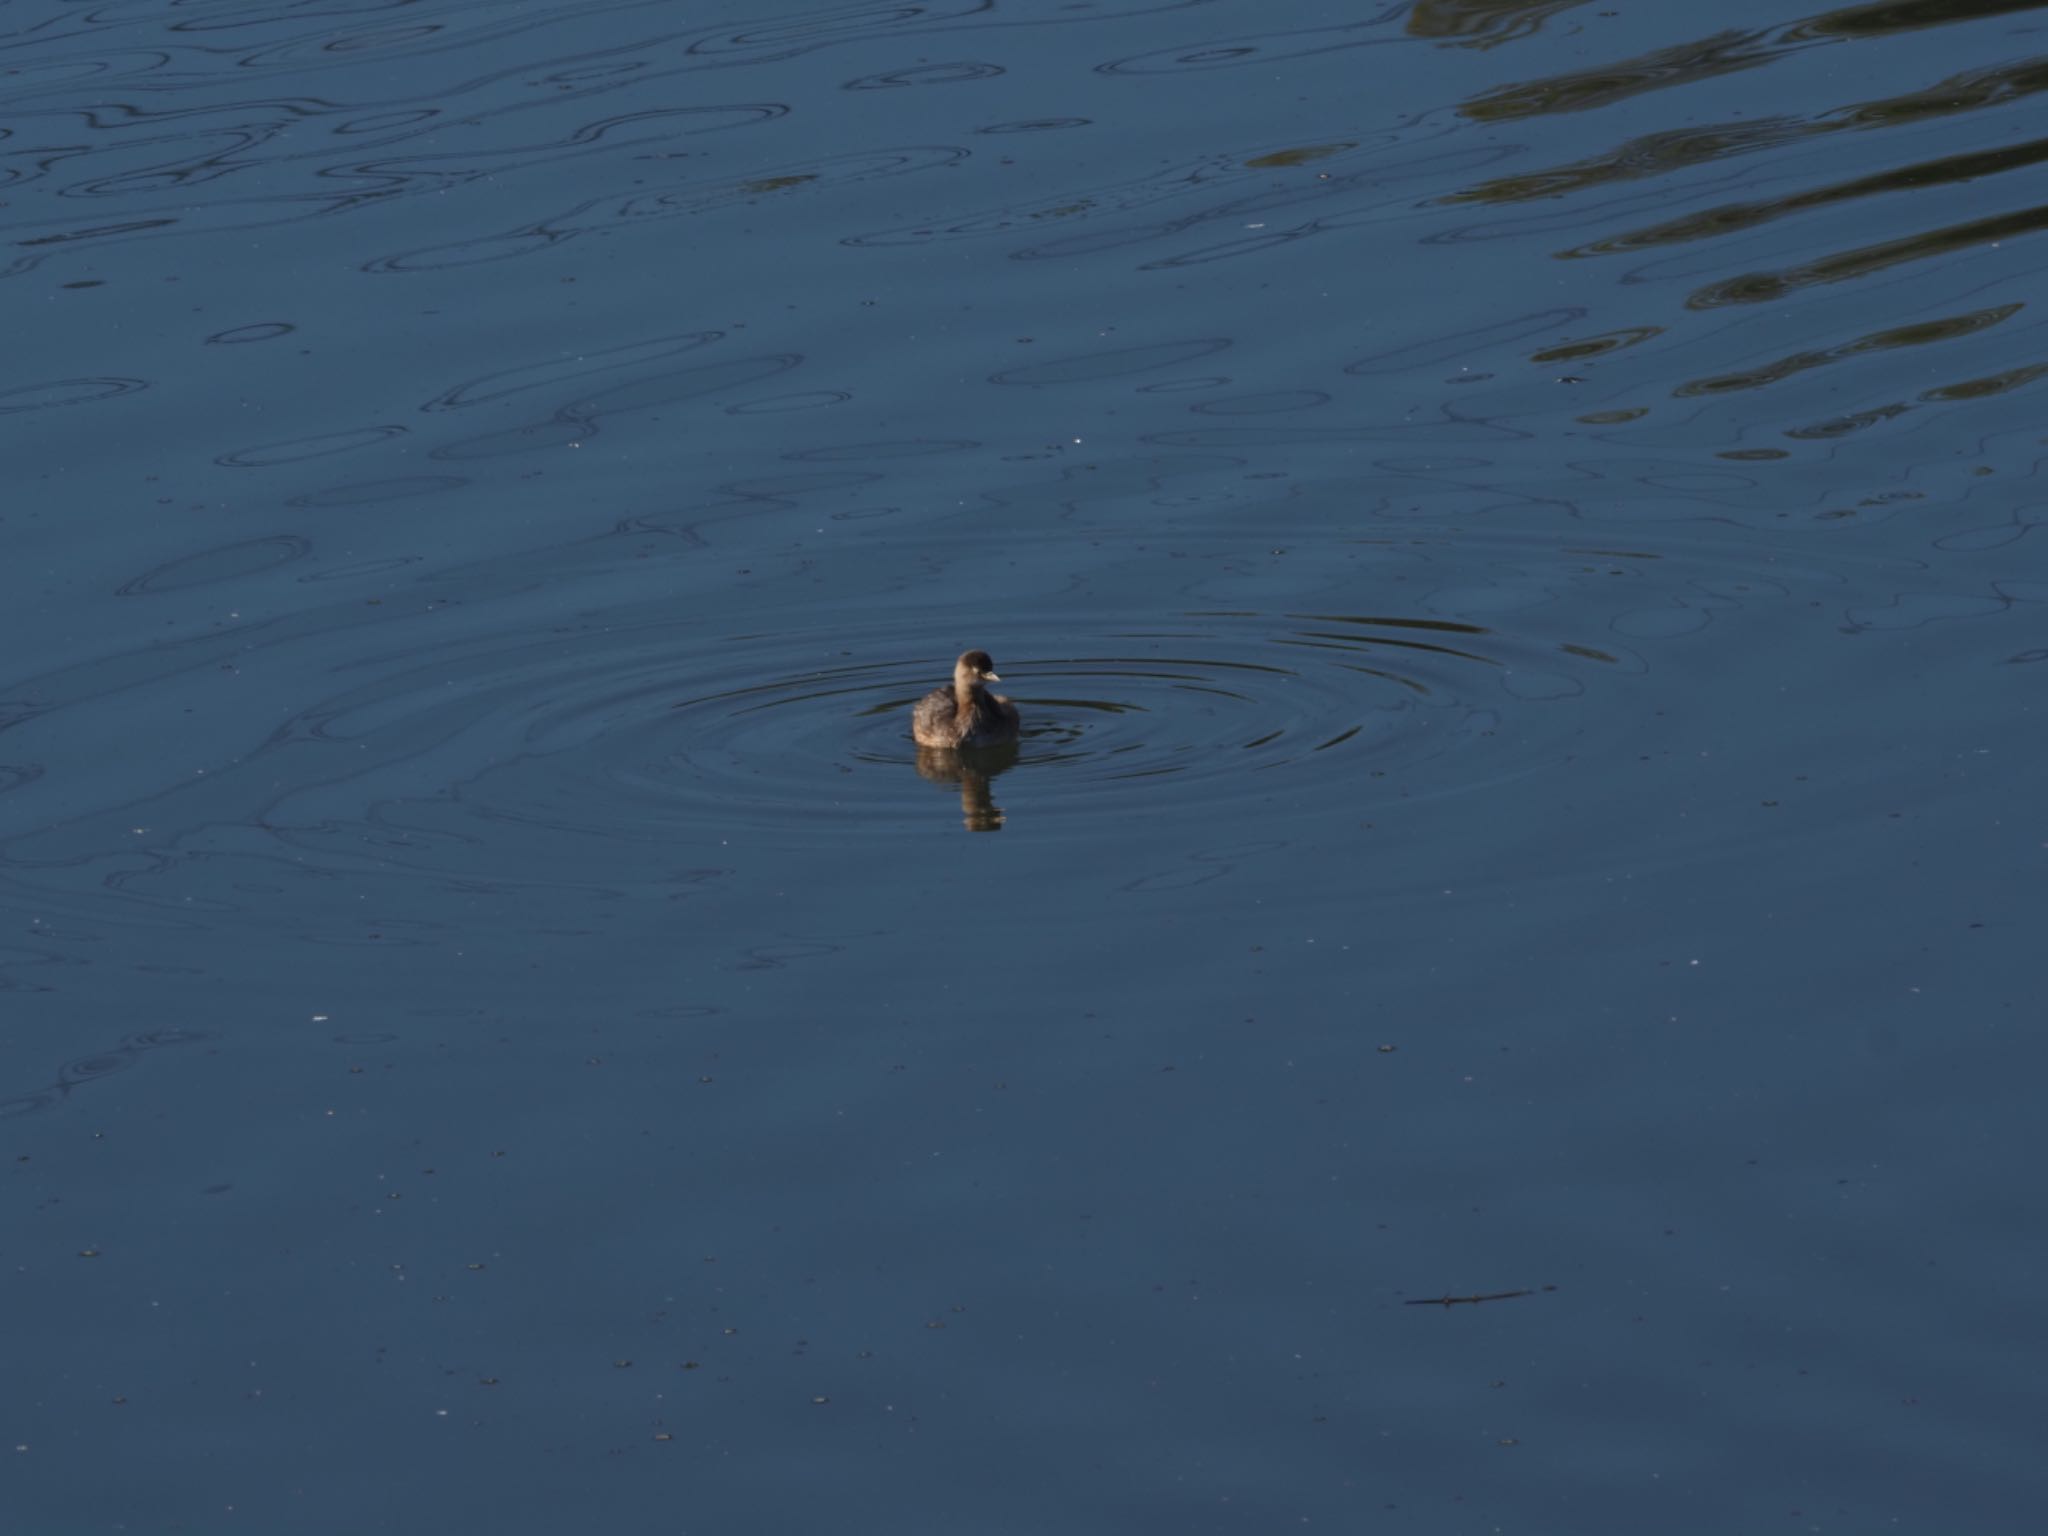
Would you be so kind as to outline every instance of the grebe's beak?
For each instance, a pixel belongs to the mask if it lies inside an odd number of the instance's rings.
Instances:
[[[1002,680],[998,674],[992,670],[984,670],[981,675],[985,680],[996,681]]]

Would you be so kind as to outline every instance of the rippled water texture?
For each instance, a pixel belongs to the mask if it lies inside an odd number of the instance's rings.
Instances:
[[[0,435],[0,1166],[7,1170],[8,1530],[817,1530],[855,1507],[896,1532],[2030,1530],[2034,1512],[2040,901],[2048,576],[2042,545],[2045,6],[1934,0],[1813,11],[1470,0],[1366,8],[1267,0],[741,6],[20,0],[0,10]],[[1024,723],[1014,748],[920,752],[908,710],[969,646],[992,651]]]

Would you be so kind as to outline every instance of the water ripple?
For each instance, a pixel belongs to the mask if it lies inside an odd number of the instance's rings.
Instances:
[[[144,1054],[164,1047],[197,1043],[213,1038],[209,1031],[174,1027],[129,1034],[114,1048],[80,1057],[64,1063],[48,1086],[0,1098],[0,1121],[47,1111],[63,1103],[74,1090],[131,1067]]]
[[[778,611],[749,631],[715,631],[675,617],[587,624],[553,634],[484,638],[355,661],[359,682],[297,710],[249,752],[115,809],[17,835],[4,848],[7,877],[106,917],[109,895],[178,927],[264,920],[246,892],[290,882],[312,906],[322,881],[352,873],[474,886],[592,888],[692,896],[734,847],[856,845],[954,823],[932,800],[931,779],[961,793],[961,772],[921,757],[908,738],[909,705],[947,675],[951,663],[860,611]],[[1091,840],[1135,812],[1207,819],[1257,801],[1270,818],[1326,815],[1334,799],[1363,816],[1376,800],[1454,795],[1563,762],[1584,724],[1556,711],[1607,677],[1641,670],[1630,651],[1585,636],[1565,644],[1524,626],[1501,590],[1445,595],[1490,611],[1482,622],[1397,612],[1207,607],[1107,625],[1092,606],[1016,618],[975,639],[994,648],[1027,723],[1015,756],[993,770],[1034,837]],[[334,942],[411,943],[405,923],[356,912]],[[251,647],[230,634],[221,651],[247,660]]]
[[[679,624],[607,629],[550,645],[481,652],[356,690],[304,715],[278,738],[345,752],[377,806],[366,823],[304,822],[287,795],[264,818],[279,837],[304,853],[333,858],[374,843],[379,860],[503,877],[545,868],[553,851],[588,862],[592,839],[615,846],[604,862],[618,879],[645,878],[680,846],[767,837],[790,842],[888,837],[928,814],[907,732],[909,705],[947,670],[943,657],[860,656],[840,633],[703,635]],[[1132,793],[1170,814],[1206,815],[1248,795],[1320,796],[1343,784],[1364,801],[1371,779],[1414,772],[1428,762],[1434,792],[1457,787],[1456,744],[1495,727],[1514,701],[1574,695],[1595,651],[1543,658],[1480,626],[1394,617],[1205,612],[1155,627],[1101,631],[1098,650],[1045,649],[1047,624],[1004,625],[1005,680],[1027,721],[1013,769],[1039,835],[1085,837],[1133,809]],[[378,785],[419,778],[412,761],[441,763],[442,787],[395,800],[377,795]]]

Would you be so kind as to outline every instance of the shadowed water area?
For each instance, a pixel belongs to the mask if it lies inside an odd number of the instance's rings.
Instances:
[[[29,1536],[122,1530],[815,1532],[854,1519],[896,1533],[2026,1531],[2038,1517],[2041,985],[2048,501],[2031,482],[2048,436],[2048,5],[1940,0],[1841,7],[1137,0],[813,5],[18,0],[0,11],[0,1171],[5,1173],[5,1528]],[[1023,717],[1013,747],[919,751],[909,708],[979,646]]]

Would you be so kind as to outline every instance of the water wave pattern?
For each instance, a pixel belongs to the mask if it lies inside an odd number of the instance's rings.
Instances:
[[[139,327],[106,329],[104,352],[0,379],[0,414],[83,463],[106,436],[144,422],[173,466],[145,493],[161,520],[70,556],[76,580],[152,627],[100,643],[90,622],[63,627],[72,653],[0,686],[6,800],[30,819],[7,868],[43,889],[121,893],[167,924],[244,904],[225,873],[241,859],[567,882],[579,828],[618,840],[629,879],[721,823],[776,837],[859,836],[917,804],[891,718],[944,671],[931,631],[960,627],[943,598],[1041,571],[1087,610],[1005,600],[998,650],[1035,722],[1006,786],[1059,804],[1045,831],[1105,816],[1104,785],[1139,783],[1190,812],[1337,770],[1456,793],[1498,771],[1485,730],[1544,732],[1542,708],[1760,600],[1828,603],[1846,632],[2024,613],[2034,597],[1992,558],[2027,531],[2045,358],[2023,193],[2039,144],[1967,145],[2023,109],[2048,75],[2014,54],[2007,5],[1854,7],[1744,39],[1666,17],[1658,43],[1593,69],[1545,23],[1555,8],[1447,3],[1259,31],[1246,8],[1123,4],[1043,23],[963,0],[672,31],[647,7],[299,9],[100,6],[0,40],[12,112],[0,237],[58,305],[100,303],[136,281],[115,246],[322,216],[353,308],[363,290],[420,297],[417,346],[383,328],[371,387],[309,388],[315,324],[276,295],[198,315],[168,367],[218,369],[173,391],[121,356]],[[1283,135],[1269,110],[1133,155],[1103,126],[1158,74],[1274,80],[1290,94],[1396,56],[1385,100]],[[162,781],[147,761],[94,799],[58,766],[115,732],[96,709],[152,707],[168,681],[223,730],[264,729]],[[1266,561],[1265,548],[1425,547],[1430,595],[1359,584],[1341,597]],[[1070,101],[1036,96],[1018,71],[969,66],[1013,24],[1091,44]],[[1536,521],[1639,572],[1611,605],[1549,545],[1513,549],[1504,531]],[[587,301],[600,254],[706,274],[619,309]],[[1769,123],[1711,110],[1731,80],[1765,70],[1811,87]],[[812,625],[793,594],[843,606],[904,590],[933,623]],[[608,616],[549,633],[510,608],[535,591]],[[1113,296],[1101,316],[1050,314],[1036,285],[1051,276]],[[197,686],[269,667],[272,715]],[[635,565],[672,586],[690,617],[645,618]],[[1917,41],[1932,29],[1983,62],[1930,75]],[[488,286],[509,293],[507,324],[478,331],[460,301]],[[189,428],[177,410],[212,391],[262,403]],[[1873,66],[1848,99],[1826,71],[1848,37]],[[768,252],[777,282],[742,304],[721,286]],[[942,258],[981,256],[974,282],[925,291]],[[1489,260],[1544,279],[1490,285]],[[625,28],[592,52],[589,21]],[[1700,127],[1649,113],[1697,105]]]
[[[208,1031],[194,1028],[172,1027],[127,1035],[114,1048],[93,1052],[65,1062],[51,1082],[40,1088],[0,1097],[0,1121],[45,1112],[65,1102],[74,1091],[131,1067],[146,1054],[165,1047],[201,1043],[213,1037]]]
[[[3,849],[7,881],[102,908],[109,893],[160,924],[207,924],[235,911],[263,920],[251,893],[336,876],[691,894],[738,846],[862,844],[952,822],[935,804],[907,730],[911,702],[950,672],[949,656],[911,653],[900,636],[848,616],[831,628],[792,625],[754,633],[715,633],[675,620],[604,624],[430,651],[294,714],[239,760],[126,807],[12,838]],[[1081,616],[1004,622],[1000,666],[1026,720],[1020,749],[1001,786],[1030,808],[1034,836],[1091,840],[1134,813],[1223,817],[1255,798],[1276,814],[1368,816],[1375,800],[1455,794],[1558,763],[1583,721],[1547,720],[1542,706],[1574,703],[1600,676],[1641,670],[1625,648],[1546,641],[1510,622],[1486,625],[1398,615],[1204,610],[1093,630]],[[373,924],[386,948],[407,942],[394,924]]]
[[[395,949],[447,940],[421,904],[495,890],[699,900],[744,847],[830,850],[959,825],[906,736],[909,703],[948,674],[952,644],[991,647],[1028,724],[1019,754],[992,781],[996,801],[1035,838],[1100,840],[1135,813],[1341,827],[1400,801],[1469,795],[1514,778],[1626,753],[1629,690],[1665,652],[1767,608],[1823,606],[1849,634],[2037,613],[2043,586],[2015,580],[2008,551],[2040,519],[1961,504],[1943,510],[1939,545],[1916,558],[1857,554],[1816,524],[1761,523],[1730,540],[1754,484],[1732,467],[1709,486],[1682,464],[1640,473],[1636,494],[1570,516],[1483,458],[1383,458],[1370,500],[1230,484],[1231,460],[1185,455],[1048,467],[974,510],[890,536],[903,509],[847,507],[890,462],[878,444],[852,465],[732,482],[729,502],[623,521],[600,536],[452,568],[354,558],[311,541],[235,541],[122,579],[114,601],[142,613],[217,612],[230,591],[251,615],[0,686],[1,775],[0,887],[76,936],[137,924],[172,935],[285,924],[308,940]],[[1110,381],[1141,388],[1162,361],[1214,362],[1208,345],[1046,363],[1009,381],[1039,391]],[[932,603],[934,593],[980,591],[1011,563],[1069,574],[995,615]],[[17,986],[45,982],[63,944],[6,968]],[[1928,514],[1905,498],[1857,510],[1865,526]],[[149,753],[91,757],[109,737],[164,743]],[[1999,661],[2032,644],[2011,624]],[[608,594],[601,612],[573,606],[590,589]]]
[[[983,0],[848,6],[742,29],[663,27],[638,0],[510,10],[446,0],[407,8],[403,22],[352,7],[309,18],[298,6],[236,7],[166,18],[162,6],[94,6],[0,38],[0,67],[13,135],[3,184],[37,194],[32,208],[0,220],[0,241],[13,250],[0,275],[20,276],[52,258],[134,240],[199,235],[336,216],[587,158],[629,165],[695,156],[700,139],[755,128],[788,114],[782,101],[700,99],[744,70],[786,65],[817,52],[1009,24]],[[1195,0],[1129,0],[1094,5],[1067,26],[1181,9]],[[750,194],[745,180],[720,193],[654,194],[672,213]],[[526,248],[512,236],[472,237],[452,247],[476,261]],[[442,71],[471,57],[496,61],[449,90]],[[611,201],[617,218],[642,216],[649,203],[622,190]],[[390,257],[375,270],[408,271],[430,257]],[[974,81],[987,75],[970,67],[939,78]],[[74,211],[45,197],[91,204]]]
[[[313,219],[383,219],[394,200],[420,206],[412,239],[350,254],[361,270],[420,279],[519,258],[558,266],[586,235],[614,236],[644,258],[666,261],[675,243],[774,241],[779,261],[818,262],[829,248],[884,254],[969,242],[1021,261],[1179,281],[1218,265],[1286,283],[1325,260],[1360,263],[1387,292],[1424,291],[1440,261],[1470,265],[1500,241],[1560,260],[1555,309],[1576,321],[1443,378],[1412,380],[1404,404],[1493,420],[1541,454],[1563,433],[1652,454],[1677,437],[1776,470],[1786,500],[1854,503],[1899,474],[1937,474],[1920,444],[1964,430],[2008,469],[2048,366],[2048,339],[2027,303],[2043,221],[2028,186],[2045,153],[2016,117],[2048,81],[2048,62],[2015,46],[2029,7],[2014,3],[1852,5],[1742,32],[1665,20],[1652,43],[1589,63],[1557,44],[1557,7],[1444,2],[1386,8],[1333,26],[1291,9],[1248,29],[1241,11],[1171,1],[1022,18],[973,0],[842,8],[732,26],[669,27],[641,5],[502,10],[444,3],[307,17],[293,8],[92,7],[0,40],[10,116],[4,270],[102,282],[79,264],[111,245]],[[1179,73],[1267,75],[1300,91],[1369,57],[1397,88],[1381,106],[1286,140],[1229,126],[1184,153],[1138,160],[1102,153],[1103,123],[1139,80]],[[1034,112],[1014,73],[980,61],[1007,33],[1056,27],[1088,63],[1071,112]],[[0,381],[0,411],[131,412],[150,380],[99,371]],[[1412,355],[1456,329],[1431,307],[1370,305],[1341,319],[1358,355]],[[224,463],[274,467],[277,452],[345,453],[407,428],[378,414],[232,448]],[[394,471],[295,493],[312,510],[375,504],[463,484]],[[474,456],[580,446],[591,418],[570,412],[473,441]],[[1325,432],[1229,441],[1337,456],[1358,439]],[[959,102],[949,117],[862,116],[905,98]],[[800,91],[815,113],[862,129],[799,134],[788,104]],[[1798,108],[1759,117],[1746,93],[1760,71]],[[822,405],[862,405],[844,377],[786,394]],[[1481,49],[1530,67],[1506,83],[1468,68]],[[1021,124],[1089,130],[1092,149],[1073,157],[1066,133],[988,134]],[[1261,379],[1257,396],[1305,398],[1323,379]],[[210,337],[276,337],[290,321],[254,317]],[[588,339],[623,374],[638,336]],[[917,48],[918,63],[852,67],[894,46]],[[960,369],[1001,379],[1015,360],[983,355]],[[508,376],[551,366],[543,353],[505,359]],[[806,356],[790,335],[749,356]],[[1914,350],[1911,388],[1885,352]],[[1687,124],[1670,128],[1663,108],[1681,91]],[[1948,63],[1930,71],[1924,41],[1937,35]],[[1836,68],[1852,45],[1863,71]]]

